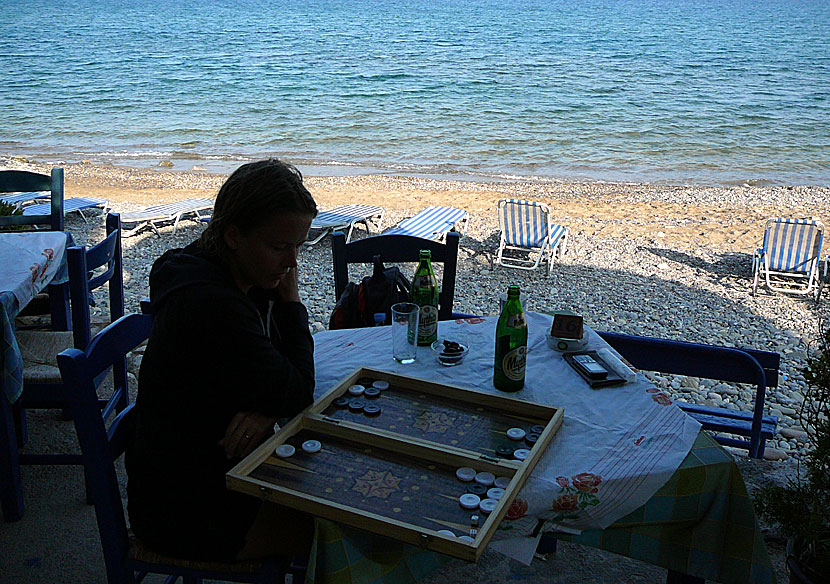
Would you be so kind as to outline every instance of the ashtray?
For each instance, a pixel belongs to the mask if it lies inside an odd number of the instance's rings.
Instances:
[[[549,347],[560,352],[578,352],[588,345],[588,335],[583,333],[583,336],[579,339],[562,338],[548,335],[546,340]]]
[[[445,366],[455,366],[461,363],[469,350],[468,346],[464,344],[446,339],[438,339],[430,345],[439,363]]]

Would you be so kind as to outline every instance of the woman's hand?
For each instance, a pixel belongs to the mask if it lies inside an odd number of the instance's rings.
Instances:
[[[228,459],[245,457],[262,443],[268,437],[273,435],[276,419],[257,412],[239,412],[233,418],[227,429],[224,438],[218,442],[224,449]]]
[[[296,302],[300,302],[298,279],[298,270],[295,266],[288,269],[287,273],[281,278],[277,288],[277,293],[280,299],[285,302],[291,301]]]

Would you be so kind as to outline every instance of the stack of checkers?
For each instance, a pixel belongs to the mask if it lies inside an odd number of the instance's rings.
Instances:
[[[359,380],[357,384],[350,386],[347,391],[348,396],[344,395],[333,400],[332,405],[340,409],[348,408],[348,411],[354,413],[363,413],[368,416],[377,416],[381,414],[381,408],[375,404],[367,403],[367,400],[377,400],[381,395],[381,393],[389,388],[389,383],[382,380],[373,380],[365,378]]]
[[[472,511],[478,510],[484,514],[489,514],[494,511],[510,482],[510,477],[495,477],[491,472],[478,472],[470,467],[463,467],[456,470],[456,476],[462,483],[466,483],[466,492],[459,497],[458,501],[462,508]]]
[[[529,454],[531,449],[537,442],[545,428],[543,425],[534,425],[527,430],[517,427],[511,428],[506,431],[507,437],[513,444],[498,447],[495,451],[498,457],[508,459],[525,460]],[[520,443],[527,448],[517,448],[515,443]]]

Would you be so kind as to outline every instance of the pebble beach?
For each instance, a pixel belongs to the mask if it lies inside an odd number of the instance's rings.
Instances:
[[[449,205],[467,210],[471,214],[460,244],[454,311],[486,315],[498,312],[498,297],[511,283],[521,286],[527,311],[569,310],[583,315],[586,325],[596,329],[721,345],[777,351],[782,357],[779,387],[767,394],[767,411],[779,417],[779,433],[768,447],[768,459],[798,459],[807,446],[804,433],[796,419],[806,386],[801,371],[823,319],[830,313],[830,291],[826,287],[818,304],[810,297],[773,293],[762,288],[752,296],[752,253],[762,241],[765,219],[782,216],[830,218],[830,187],[752,186],[710,187],[620,183],[515,182],[483,183],[375,175],[343,177],[305,177],[305,182],[321,209],[356,202],[376,204],[385,208],[382,230],[430,205]],[[205,172],[144,169],[79,163],[65,165],[65,196],[99,196],[109,200],[113,211],[133,211],[150,204],[215,195],[226,175]],[[545,265],[532,272],[494,265],[500,235],[496,211],[498,199],[512,197],[540,201],[550,206],[554,221],[571,229],[565,258],[556,261],[549,277]],[[171,226],[163,227],[159,238],[149,229],[123,240],[127,309],[138,310],[138,302],[149,295],[148,279],[152,261],[169,248],[184,246],[200,235],[204,224],[183,220],[175,234]],[[330,237],[304,250],[300,262],[300,286],[313,333],[326,329],[334,302]],[[658,386],[669,391],[674,400],[752,410],[753,389],[708,380],[649,374]],[[95,242],[104,233],[101,213],[93,211],[87,224],[75,213],[67,217],[67,226],[78,243]],[[0,167],[47,171],[49,167],[20,159],[0,159]],[[370,268],[352,270],[351,279],[357,282]],[[367,236],[362,227],[356,227],[354,238]]]

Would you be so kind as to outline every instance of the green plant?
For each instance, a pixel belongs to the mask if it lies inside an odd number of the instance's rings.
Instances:
[[[806,456],[804,462],[804,472],[799,468],[795,478],[791,478],[785,487],[775,486],[765,487],[756,498],[756,507],[759,514],[779,524],[783,532],[793,540],[795,555],[799,565],[806,575],[817,582],[830,581],[830,417],[830,327],[820,327],[821,333],[817,355],[808,359],[803,373],[808,386],[799,417],[802,426],[807,433],[812,449]]]
[[[15,204],[11,204],[4,201],[0,200],[0,216],[15,216],[22,215],[22,210],[19,206]],[[0,230],[16,230],[19,228],[16,226],[8,226],[4,227],[0,227]]]

